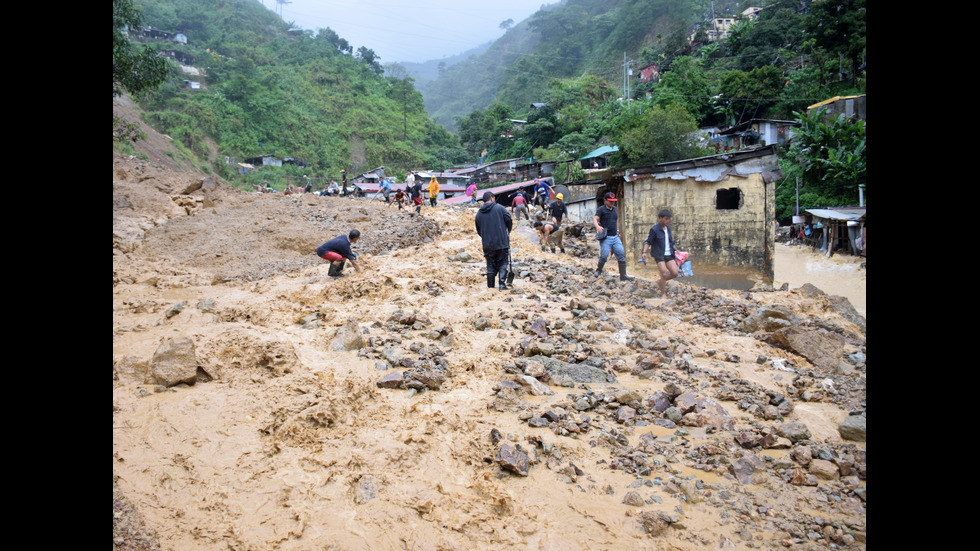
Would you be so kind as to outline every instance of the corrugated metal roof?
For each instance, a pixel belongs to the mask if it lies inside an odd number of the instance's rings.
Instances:
[[[805,209],[805,212],[809,213],[816,217],[825,219],[850,221],[848,220],[858,220],[866,215],[866,207],[841,207],[830,209]]]
[[[582,157],[579,158],[579,160],[587,159],[599,156],[618,151],[618,146],[603,146],[599,148]]]
[[[477,198],[481,199],[483,194],[487,191],[492,191],[495,195],[520,188],[533,185],[534,181],[533,179],[527,181],[508,184],[491,188],[477,189]],[[455,196],[451,198],[443,200],[442,202],[448,204],[456,204],[469,201],[471,197],[464,195],[459,196]]]
[[[812,105],[806,108],[807,110],[811,110],[815,108],[833,103],[837,101],[855,98],[861,97],[863,95],[855,95],[851,96],[837,96]]]
[[[440,192],[464,192],[467,186],[462,186],[455,184],[450,184],[440,183]],[[381,189],[380,183],[357,183],[356,186],[366,192],[375,192]],[[402,183],[390,183],[391,190],[394,192],[400,189],[404,190],[408,184]],[[422,189],[424,193],[427,193],[427,187],[430,181],[426,180],[422,182]]]
[[[467,179],[470,177],[465,175],[454,172],[421,172],[416,172],[417,178],[420,177],[430,179],[434,176],[438,178]]]

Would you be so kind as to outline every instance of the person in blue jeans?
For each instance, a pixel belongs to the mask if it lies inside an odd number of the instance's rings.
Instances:
[[[617,199],[615,193],[608,192],[603,196],[604,204],[597,209],[593,221],[598,236],[604,233],[605,237],[600,240],[600,254],[597,269],[594,273],[595,277],[601,277],[603,269],[611,250],[618,262],[620,277],[621,282],[635,279],[626,273],[626,263],[625,250],[618,234],[618,210],[616,205]]]

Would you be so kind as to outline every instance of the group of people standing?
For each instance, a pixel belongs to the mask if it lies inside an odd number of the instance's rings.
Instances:
[[[476,230],[481,239],[486,265],[487,287],[507,291],[510,263],[510,234],[513,228],[513,213],[497,202],[497,196],[491,191],[486,191],[482,197],[483,202],[474,219]],[[618,232],[618,198],[614,192],[603,193],[603,203],[595,212],[593,223],[600,246],[599,260],[593,276],[601,277],[610,252],[617,258],[620,281],[629,281],[635,278],[627,274],[625,250]],[[660,277],[657,282],[662,298],[667,298],[666,282],[678,276],[675,239],[669,225],[672,218],[671,212],[665,208],[658,213],[658,223],[651,227],[644,243],[640,261],[646,262],[648,254],[655,260]],[[567,209],[563,201],[563,196],[560,192],[553,203],[541,203],[542,210],[548,213],[547,221],[536,220],[532,225],[538,233],[542,251],[556,252],[556,246],[564,254],[562,221],[567,215]],[[350,246],[360,239],[360,232],[355,228],[347,235],[340,235],[317,248],[317,255],[331,263],[328,275],[335,278],[339,277],[348,259],[358,272],[361,268]],[[410,171],[406,193],[412,199],[419,214],[421,206],[421,184]],[[511,211],[526,212],[526,194],[520,191],[511,194],[512,204]],[[401,209],[399,194],[406,195],[399,189],[395,199]],[[430,182],[430,200],[434,197]],[[539,197],[536,190],[535,201]]]
[[[509,262],[509,234],[513,225],[513,212],[519,217],[522,212],[527,216],[526,193],[519,191],[511,194],[511,212],[496,202],[496,197],[490,190],[483,195],[484,204],[475,217],[476,229],[482,240],[486,266],[487,284],[489,288],[507,289],[505,281]],[[635,279],[627,274],[625,252],[618,230],[618,199],[613,191],[603,194],[603,204],[596,210],[593,220],[597,238],[600,242],[600,254],[594,276],[601,277],[610,252],[617,258],[621,282]],[[640,261],[646,262],[648,252],[654,258],[660,275],[657,283],[663,298],[667,298],[666,282],[678,276],[678,268],[675,256],[675,241],[669,226],[672,216],[669,210],[664,209],[658,213],[658,223],[650,228]],[[562,220],[568,213],[561,193],[556,194],[556,200],[550,204],[538,202],[539,197],[547,197],[549,192],[546,188],[540,191],[536,187],[534,200],[548,215],[547,221],[536,220],[532,225],[538,233],[542,252],[549,248],[553,254],[557,247],[564,254]]]

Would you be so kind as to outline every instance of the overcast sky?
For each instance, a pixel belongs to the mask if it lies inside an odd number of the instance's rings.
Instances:
[[[558,0],[286,0],[292,2],[281,7],[282,20],[293,22],[302,29],[331,28],[352,45],[355,52],[361,45],[370,48],[379,56],[381,65],[394,62],[421,62],[454,55],[500,37],[505,33],[499,26],[502,21],[512,19],[517,24],[539,10],[542,5],[554,3]],[[269,9],[279,13],[280,9],[275,0],[259,0]]]

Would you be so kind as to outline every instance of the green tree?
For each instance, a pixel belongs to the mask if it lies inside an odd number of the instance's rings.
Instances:
[[[710,115],[712,110],[711,87],[706,73],[695,58],[687,56],[682,56],[675,59],[671,65],[670,71],[663,75],[660,82],[654,87],[652,94],[654,102],[658,105],[664,106],[672,104],[680,104],[699,122],[705,119]]]
[[[694,116],[678,103],[664,105],[641,105],[643,111],[638,116],[629,114],[623,116],[630,117],[629,126],[615,136],[615,141],[620,150],[611,156],[611,162],[618,167],[654,164],[702,156],[708,153],[696,145],[695,136],[698,128]]]
[[[800,183],[800,208],[840,206],[855,204],[859,196],[859,187],[867,185],[865,122],[859,119],[841,114],[835,117],[827,116],[825,107],[809,113],[795,113],[799,125],[787,154],[780,162],[784,178],[777,193],[777,216],[784,218],[792,214],[795,206],[795,187],[797,179]]]
[[[149,46],[145,45],[141,48],[131,43],[124,33],[126,29],[139,29],[142,24],[142,12],[134,7],[131,0],[113,0],[113,98],[125,92],[138,96],[145,91],[155,88],[167,80],[173,72],[173,66],[167,59],[160,56]]]
[[[848,75],[853,78],[861,64],[866,48],[866,0],[830,0],[812,3],[804,20],[805,27],[809,34],[814,37],[817,46],[834,55],[848,60],[845,70],[849,68]]]
[[[755,68],[749,71],[734,70],[726,73],[722,76],[720,90],[723,100],[727,105],[726,111],[727,115],[725,123],[733,125],[748,119],[761,116],[767,107],[775,104],[778,100],[783,84],[781,71],[773,66],[765,66]]]

